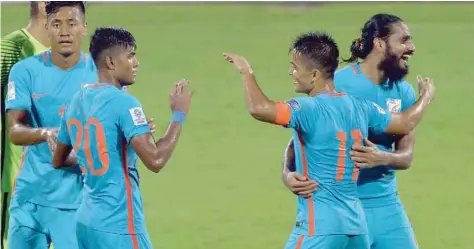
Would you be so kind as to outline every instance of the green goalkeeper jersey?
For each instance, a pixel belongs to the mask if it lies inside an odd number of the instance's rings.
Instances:
[[[8,121],[5,112],[5,101],[8,89],[8,78],[12,66],[21,60],[42,52],[49,49],[35,39],[25,28],[11,33],[2,38],[1,43],[1,97],[1,124],[0,128],[1,132],[1,149],[0,153],[1,159],[2,192],[11,192],[14,179],[20,167],[22,148],[14,145],[10,142],[8,132]]]

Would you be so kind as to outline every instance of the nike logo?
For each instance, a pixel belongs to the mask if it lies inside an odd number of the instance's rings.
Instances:
[[[41,94],[33,93],[32,96],[34,99],[38,99],[46,96],[48,94]]]

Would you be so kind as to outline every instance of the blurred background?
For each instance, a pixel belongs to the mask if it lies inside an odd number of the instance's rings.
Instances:
[[[410,61],[410,73],[407,79],[416,87],[416,74],[433,77],[437,87],[437,98],[418,130],[413,168],[398,173],[399,192],[414,228],[421,248],[434,249],[456,248],[463,249],[472,248],[472,227],[474,216],[473,174],[474,170],[472,150],[474,146],[473,108],[474,74],[470,66],[474,57],[474,3],[373,3],[168,3],[123,3],[88,3],[86,16],[90,35],[97,26],[110,25],[123,27],[131,31],[138,41],[137,55],[140,63],[137,83],[128,90],[140,99],[148,116],[155,118],[159,134],[165,131],[171,116],[167,95],[176,80],[184,77],[191,80],[196,91],[191,111],[175,154],[165,169],[159,174],[154,174],[141,167],[141,184],[149,233],[155,248],[192,249],[268,249],[283,248],[294,224],[296,213],[296,197],[283,186],[280,175],[284,149],[290,137],[290,130],[255,122],[246,111],[240,75],[222,58],[222,52],[234,52],[245,56],[253,66],[263,90],[273,99],[284,100],[294,96],[292,81],[288,75],[289,63],[288,49],[293,39],[302,31],[323,30],[332,33],[337,41],[344,58],[348,56],[350,44],[359,34],[364,23],[375,13],[386,12],[400,16],[409,25],[417,51]],[[29,16],[28,3],[1,3],[1,37],[27,25]],[[84,50],[88,49],[88,36],[83,43]]]

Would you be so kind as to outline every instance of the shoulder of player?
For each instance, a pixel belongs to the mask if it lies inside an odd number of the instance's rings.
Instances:
[[[43,53],[41,53],[27,58],[18,62],[12,67],[12,71],[13,71],[15,67],[16,70],[25,70],[29,72],[33,72],[36,71],[38,67],[44,65],[43,60],[44,62]]]
[[[341,88],[339,87],[347,82],[353,82],[351,81],[347,81],[348,78],[353,78],[356,74],[355,68],[353,64],[350,64],[336,71],[334,77],[334,83],[336,86],[336,88]]]
[[[284,102],[287,104],[291,107],[292,110],[298,110],[302,108],[310,108],[314,107],[316,102],[317,102],[317,96],[309,97],[311,96],[300,96],[302,97],[298,97],[292,98]]]
[[[339,69],[335,72],[335,77],[347,76],[351,75],[351,76],[355,74],[355,67],[353,63],[351,63]]]
[[[114,87],[113,88],[109,88],[114,92],[111,93],[115,95],[113,99],[112,100],[113,103],[119,106],[123,106],[138,105],[140,104],[140,102],[137,97],[134,96],[122,90],[121,90]]]
[[[4,41],[13,43],[17,44],[21,44],[26,41],[28,40],[28,36],[21,30],[16,30],[6,35],[2,38],[2,42]]]
[[[95,71],[96,71],[96,67],[94,61],[92,57],[89,53],[83,52],[85,59],[85,61],[88,67],[89,68]]]

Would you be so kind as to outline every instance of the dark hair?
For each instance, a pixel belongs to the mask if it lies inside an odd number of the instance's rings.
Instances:
[[[300,53],[313,63],[317,65],[323,69],[325,74],[324,76],[327,78],[332,78],[338,66],[339,62],[339,52],[337,44],[329,34],[322,32],[307,32],[309,33],[304,33],[298,36],[291,47],[289,52],[295,51]]]
[[[132,34],[128,31],[122,28],[118,27],[100,27],[96,29],[91,37],[89,51],[97,67],[99,66],[100,59],[102,54],[106,51],[112,48],[119,46],[125,48],[136,48],[136,41]]]
[[[403,21],[402,19],[394,15],[388,14],[376,14],[369,19],[365,24],[361,30],[361,36],[353,41],[350,48],[351,54],[350,58],[342,61],[350,63],[355,62],[358,58],[365,59],[369,55],[373,48],[373,40],[376,38],[380,38],[386,41],[391,32],[390,28],[392,24]]]
[[[45,8],[47,16],[49,16],[52,14],[56,13],[63,7],[79,7],[83,15],[85,15],[85,2],[83,1],[47,1],[46,4]]]

